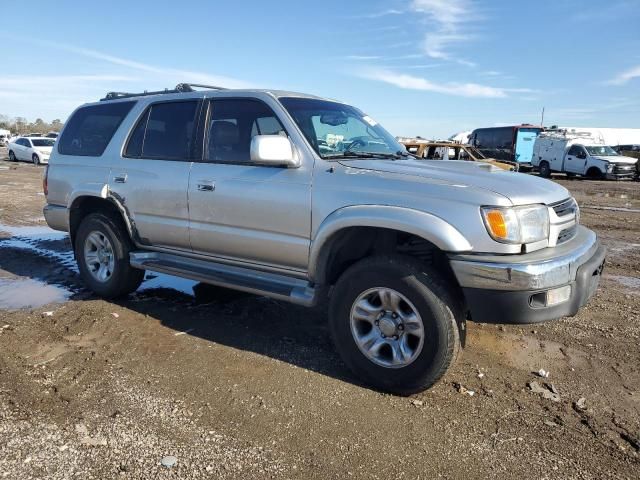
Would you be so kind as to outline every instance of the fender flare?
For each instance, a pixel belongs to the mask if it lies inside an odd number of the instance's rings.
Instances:
[[[426,212],[402,207],[379,205],[360,205],[343,207],[333,212],[325,218],[314,234],[310,249],[309,266],[309,277],[314,281],[318,280],[318,276],[322,277],[324,269],[320,267],[320,262],[324,261],[330,249],[334,235],[345,228],[354,227],[376,227],[401,231],[415,235],[429,241],[442,251],[451,252],[467,252],[472,251],[473,247],[467,239],[454,227],[441,218]]]
[[[129,234],[132,239],[137,242],[138,237],[135,223],[131,218],[122,198],[110,190],[108,184],[98,183],[89,183],[81,185],[70,194],[68,201],[68,206],[69,216],[71,219],[71,212],[76,202],[83,198],[89,197],[98,198],[111,203],[120,214]],[[69,225],[71,225],[70,218]]]

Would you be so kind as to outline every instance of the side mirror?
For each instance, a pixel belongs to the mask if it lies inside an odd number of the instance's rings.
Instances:
[[[298,168],[300,165],[300,161],[296,154],[294,147],[289,138],[279,135],[257,135],[252,138],[250,148],[250,156],[253,163],[270,166],[285,166],[289,168]]]

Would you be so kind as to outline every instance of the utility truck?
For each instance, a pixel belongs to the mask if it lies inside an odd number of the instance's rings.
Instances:
[[[565,173],[570,176],[579,175],[594,179],[613,179],[634,178],[636,159],[620,155],[610,146],[604,144],[600,139],[593,137],[588,133],[575,132],[571,133],[566,130],[554,130],[545,132],[538,136],[534,144],[532,160],[533,167],[539,171],[542,177],[550,177],[552,172]]]

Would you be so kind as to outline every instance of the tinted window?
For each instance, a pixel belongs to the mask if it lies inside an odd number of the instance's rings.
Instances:
[[[231,99],[229,100],[215,100],[211,102],[211,114],[207,130],[208,138],[205,159],[209,161],[233,163],[250,163],[250,149],[251,139],[256,135],[270,135],[279,134],[286,135],[284,128],[270,108],[265,104],[257,100]]]
[[[198,104],[197,100],[196,101],[175,102],[161,103],[152,105],[149,112],[142,146],[142,157],[149,158],[172,159],[188,159],[192,157],[191,151],[194,135],[195,118]],[[135,131],[134,136],[140,133]]]
[[[103,104],[79,108],[68,122],[60,139],[58,147],[59,153],[67,155],[92,156],[99,156],[103,153],[118,127],[136,102],[108,102]]]
[[[576,156],[580,154],[582,150],[582,148],[581,147],[577,145],[572,145],[568,152],[568,155]]]
[[[146,127],[151,109],[147,109],[144,114],[140,119],[137,124],[129,139],[125,152],[125,156],[130,157],[142,157],[142,150]]]
[[[35,139],[33,140],[32,141],[33,145],[37,147],[52,147],[56,141],[52,139]]]

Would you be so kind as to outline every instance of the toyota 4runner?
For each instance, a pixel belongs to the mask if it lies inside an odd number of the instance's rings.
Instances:
[[[329,326],[336,348],[344,361],[360,378],[377,388],[402,394],[419,391],[435,383],[453,362],[465,341],[465,320],[496,323],[535,323],[575,314],[595,292],[606,254],[593,231],[579,225],[579,207],[566,189],[550,181],[473,162],[417,160],[370,116],[344,103],[291,92],[264,90],[233,90],[181,84],[176,89],[138,94],[112,92],[99,102],[83,105],[71,115],[52,153],[44,179],[46,220],[52,228],[69,232],[81,276],[91,290],[108,299],[136,291],[148,269],[309,306],[329,299]]]

